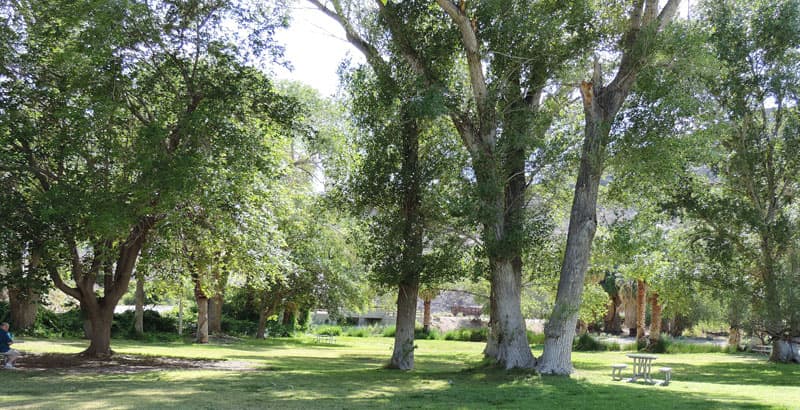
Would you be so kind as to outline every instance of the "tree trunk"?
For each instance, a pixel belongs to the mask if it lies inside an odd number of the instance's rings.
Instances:
[[[621,303],[621,299],[618,293],[614,293],[616,294],[610,295],[607,313],[604,319],[604,329],[606,333],[611,334],[618,335],[622,333],[621,326],[621,321],[619,313]]]
[[[496,260],[492,267],[491,290],[492,296],[490,301],[491,312],[489,337],[484,353],[506,369],[519,368],[533,368],[537,364],[528,343],[525,322],[521,312],[520,296],[521,286],[521,271],[517,270],[514,265],[521,268],[521,264],[516,264],[506,260]]]
[[[397,309],[396,328],[393,352],[390,362],[389,367],[402,370],[413,370],[414,364],[416,309],[417,302],[418,282],[411,283],[401,283],[398,288]]]
[[[662,306],[659,302],[657,292],[652,292],[650,297],[651,309],[651,318],[649,342],[652,346],[660,340],[661,330],[661,325],[662,321],[661,318]]]
[[[197,307],[197,320],[196,339],[196,343],[209,343],[208,324],[208,296],[203,292],[199,278],[195,278],[195,296]]]
[[[265,309],[259,309],[259,317],[258,321],[256,334],[255,338],[262,340],[266,338],[266,327],[267,319],[268,315]]]
[[[111,270],[111,263],[105,264],[98,257],[108,253],[116,247],[111,241],[94,244],[95,258],[87,269],[81,261],[79,248],[74,238],[68,238],[68,248],[71,253],[71,273],[76,287],[66,285],[57,266],[50,264],[45,265],[57,288],[79,301],[83,313],[89,326],[85,326],[85,331],[89,332],[90,345],[82,354],[91,357],[106,358],[111,356],[110,341],[114,309],[120,299],[127,291],[138,257],[149,231],[156,224],[157,218],[148,216],[142,218],[131,230],[127,239],[118,246],[119,255]],[[106,267],[102,297],[94,292],[98,277],[98,273],[103,266]]]
[[[18,255],[18,259],[14,261],[15,268],[12,272],[16,278],[9,281],[7,291],[9,306],[10,321],[17,331],[24,331],[34,326],[41,296],[34,284],[37,280],[37,276],[35,272],[41,267],[42,261],[42,249],[41,244],[35,243],[30,248],[30,252],[27,272],[23,272],[23,257],[21,253]]]
[[[295,330],[296,318],[296,305],[292,302],[287,302],[284,306],[283,311],[282,318],[281,322],[283,326],[287,328],[292,332]]]
[[[263,294],[263,298],[259,305],[259,316],[256,334],[256,339],[265,339],[267,335],[266,327],[269,317],[277,310],[278,304],[283,297],[278,293],[273,300],[273,301],[270,305],[270,298]]]
[[[636,333],[637,342],[645,342],[646,336],[645,324],[646,308],[646,283],[642,280],[637,280],[637,298],[636,302],[637,310]]]
[[[196,296],[197,310],[197,320],[196,343],[204,344],[209,342],[208,323],[208,297],[198,295]]]
[[[526,184],[525,176],[525,151],[520,148],[507,148],[505,161],[502,167],[502,178],[498,180],[490,168],[476,176],[483,176],[481,183],[488,190],[484,199],[485,204],[496,204],[487,208],[492,211],[493,218],[486,218],[483,238],[489,243],[489,260],[491,272],[490,325],[488,339],[484,354],[506,369],[517,368],[534,368],[537,363],[528,343],[525,321],[521,311],[522,261],[522,245],[515,237],[522,235]],[[506,137],[511,145],[523,138],[524,129],[518,124],[526,122],[519,118],[508,118],[515,125],[510,125]],[[530,108],[519,103],[515,108],[518,113],[529,112]],[[492,164],[496,168],[499,164]]]
[[[427,335],[430,331],[432,321],[431,312],[431,297],[425,297],[423,301],[424,314],[423,315],[423,330]]]
[[[770,357],[770,361],[784,363],[796,362],[800,364],[800,344],[787,340],[776,338],[773,342],[773,349]]]
[[[733,347],[737,351],[739,350],[741,342],[741,329],[737,326],[731,326],[729,330],[729,334],[728,343],[729,347]]]
[[[209,300],[208,315],[209,329],[209,333],[218,335],[222,334],[222,316],[223,294],[217,293],[211,298]]]
[[[183,334],[183,319],[184,315],[183,302],[183,295],[180,295],[178,303],[179,307],[178,314],[178,334],[181,335]]]
[[[111,357],[114,354],[110,347],[111,331],[113,320],[114,305],[110,306],[102,304],[92,305],[84,311],[91,329],[89,337],[90,343],[89,347],[80,354],[88,357],[106,359]]]
[[[15,330],[20,332],[30,329],[35,323],[40,296],[33,288],[20,289],[13,287],[8,287],[9,311],[10,320]]]
[[[137,273],[136,277],[135,306],[134,328],[136,335],[140,336],[144,334],[144,327],[143,323],[145,294],[144,296],[144,283],[145,279],[143,273]]]
[[[624,298],[623,303],[623,309],[625,316],[623,324],[623,327],[628,330],[628,335],[632,337],[636,335],[636,326],[637,314],[635,292],[630,291],[635,294],[628,294],[626,298]]]
[[[674,18],[680,0],[669,0],[660,13],[643,13],[643,10],[658,11],[658,0],[637,1],[630,11],[628,27],[622,38],[621,47],[622,56],[616,75],[610,83],[604,85],[602,69],[599,61],[595,61],[591,82],[582,82],[580,88],[584,111],[585,129],[581,158],[570,217],[566,249],[561,271],[555,305],[549,322],[545,329],[546,338],[543,356],[538,369],[543,374],[568,374],[572,372],[571,349],[580,304],[586,271],[588,267],[592,244],[597,225],[596,210],[598,188],[604,165],[611,128],[615,118],[635,82],[638,72],[652,50],[652,39],[639,34],[650,30],[642,30],[642,25],[653,25],[657,34]]]
[[[589,262],[592,243],[597,227],[596,208],[598,189],[603,166],[604,141],[608,134],[610,125],[594,110],[586,108],[585,142],[583,146],[579,172],[576,182],[568,232],[566,249],[562,265],[555,305],[549,321],[545,327],[545,346],[538,370],[545,374],[567,375],[572,373],[571,351],[580,308],[585,277]],[[584,90],[584,94],[590,91]]]

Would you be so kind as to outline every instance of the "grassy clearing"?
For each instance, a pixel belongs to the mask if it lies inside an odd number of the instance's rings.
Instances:
[[[342,336],[336,338],[337,344],[317,344],[311,339],[283,339],[203,346],[180,343],[149,343],[144,345],[131,341],[115,341],[115,350],[120,353],[195,358],[213,358],[253,362],[258,370],[169,370],[129,374],[95,374],[29,370],[1,371],[5,394],[0,397],[0,405],[18,408],[91,408],[141,409],[152,408],[233,409],[250,408],[311,409],[334,408],[437,408],[472,409],[495,408],[690,408],[703,409],[752,408],[800,408],[800,366],[771,364],[761,357],[744,354],[737,355],[717,353],[660,355],[655,365],[673,367],[674,382],[666,387],[611,381],[609,364],[629,361],[622,352],[574,353],[577,373],[571,377],[543,377],[526,372],[511,372],[481,367],[482,343],[435,340],[418,340],[417,369],[411,373],[381,369],[391,352],[391,338],[354,338]],[[28,341],[22,347],[30,353],[76,353],[86,346],[84,341]]]

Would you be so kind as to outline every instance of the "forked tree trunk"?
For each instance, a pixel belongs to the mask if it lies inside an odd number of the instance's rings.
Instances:
[[[449,0],[437,0],[439,5],[460,29],[468,68],[476,113],[451,112],[451,118],[472,158],[481,197],[483,239],[489,251],[490,276],[493,289],[491,329],[484,353],[506,368],[535,366],[535,360],[528,345],[520,307],[521,244],[514,233],[519,232],[522,221],[518,212],[525,200],[524,195],[525,179],[525,166],[524,143],[510,141],[507,151],[502,152],[497,147],[497,132],[500,123],[497,119],[496,104],[491,98],[483,70],[481,52],[475,29],[465,11]],[[381,13],[402,51],[402,55],[421,79],[432,79],[425,60],[416,52],[411,42],[404,41],[403,21],[388,7],[378,3]],[[377,49],[361,37],[346,19],[338,2],[333,2],[334,10],[326,8],[320,1],[311,0],[317,7],[338,20],[345,29],[349,40],[362,52],[378,73],[392,73],[391,66],[386,65]],[[401,282],[413,283],[408,273]],[[532,98],[525,104],[538,104],[538,98]],[[507,165],[504,161],[508,155],[514,156]],[[407,182],[404,175],[405,186],[420,186]],[[515,93],[525,87],[517,87]],[[407,195],[404,201],[409,204]]]
[[[86,311],[87,319],[91,326],[91,333],[89,336],[90,344],[88,348],[80,354],[88,357],[99,358],[109,358],[113,353],[110,346],[111,333],[111,329],[113,321],[114,306],[102,305],[96,305]]]
[[[541,373],[548,374],[568,375],[573,372],[571,357],[572,346],[581,303],[585,276],[588,267],[592,243],[597,227],[596,207],[599,182],[603,167],[604,149],[603,142],[608,134],[609,124],[589,102],[590,107],[585,107],[586,117],[585,139],[583,147],[578,177],[576,182],[567,238],[567,244],[562,266],[554,310],[545,328],[545,345],[538,369]],[[591,100],[591,83],[583,83],[584,103],[587,99]]]
[[[137,273],[136,276],[135,305],[134,329],[136,334],[141,336],[144,332],[143,317],[145,296],[144,293],[144,283],[145,279],[143,273]]]
[[[610,133],[614,120],[636,79],[638,71],[647,60],[653,41],[650,37],[640,35],[646,26],[654,27],[656,32],[661,31],[671,21],[681,0],[669,0],[658,14],[658,0],[635,1],[629,12],[628,27],[622,39],[621,59],[617,73],[612,81],[605,86],[601,65],[595,60],[592,82],[583,82],[580,88],[584,111],[585,130],[581,158],[570,217],[566,247],[555,304],[545,332],[546,337],[544,351],[538,368],[541,373],[566,375],[572,373],[571,350],[586,272],[588,267],[593,239],[597,228],[596,207],[599,182],[603,170]]]
[[[388,367],[403,370],[411,370],[414,366],[415,334],[416,312],[418,283],[413,282],[411,283],[401,283],[398,287],[396,329],[394,341],[393,353]]]
[[[660,340],[662,319],[661,320],[662,306],[659,301],[657,292],[652,292],[650,297],[651,309],[651,316],[650,331],[649,342],[652,346]]]
[[[82,353],[90,357],[107,358],[113,354],[110,348],[111,327],[113,320],[114,309],[120,299],[127,291],[140,252],[149,231],[157,221],[156,217],[147,216],[140,219],[139,223],[132,228],[127,239],[121,244],[117,246],[110,240],[95,244],[95,259],[88,269],[81,262],[79,246],[73,238],[68,238],[68,248],[71,252],[71,273],[75,283],[75,288],[65,283],[56,265],[47,263],[46,267],[57,288],[79,301],[82,311],[89,326],[85,330],[89,332],[90,346]],[[109,253],[113,248],[118,248],[119,255],[115,263],[103,263],[97,256]],[[102,296],[95,294],[99,270],[105,265]]]
[[[636,333],[637,342],[644,342],[646,338],[645,322],[646,308],[646,283],[642,280],[637,280],[637,298],[636,302],[637,310]]]

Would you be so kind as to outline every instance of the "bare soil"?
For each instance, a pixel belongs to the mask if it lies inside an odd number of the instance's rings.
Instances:
[[[185,370],[189,369],[208,370],[255,370],[255,364],[242,361],[192,359],[184,358],[129,355],[116,354],[108,359],[93,359],[74,354],[24,354],[15,364],[17,371],[34,371],[53,370],[66,373],[77,373],[126,374],[165,370]]]

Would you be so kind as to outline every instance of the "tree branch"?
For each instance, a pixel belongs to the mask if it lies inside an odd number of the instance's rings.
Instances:
[[[385,69],[385,62],[381,57],[377,48],[367,41],[360,35],[359,35],[350,21],[344,17],[344,13],[339,0],[333,0],[334,11],[330,9],[317,0],[307,0],[325,14],[336,21],[344,29],[347,40],[362,53],[373,68],[378,65]]]
[[[437,4],[449,15],[461,32],[462,42],[465,49],[470,77],[471,85],[477,109],[478,109],[479,118],[484,118],[489,113],[488,94],[488,90],[482,64],[480,52],[480,48],[474,26],[467,16],[465,11],[450,0],[436,0]]]
[[[57,288],[66,294],[80,301],[81,299],[81,295],[80,291],[76,288],[71,287],[67,285],[63,280],[58,272],[57,268],[48,263],[46,266],[49,275],[52,280]]]
[[[668,0],[667,4],[664,7],[658,17],[658,28],[659,32],[664,30],[668,24],[672,21],[677,12],[679,6],[682,0]]]

